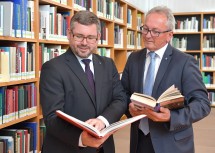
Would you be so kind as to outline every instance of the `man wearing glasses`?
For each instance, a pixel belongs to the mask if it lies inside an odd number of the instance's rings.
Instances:
[[[119,75],[112,59],[106,57],[102,57],[93,53],[97,48],[97,44],[100,37],[100,22],[96,15],[88,11],[79,11],[72,17],[67,35],[69,42],[69,48],[66,53],[47,62],[42,67],[40,81],[40,100],[42,108],[44,120],[46,125],[46,137],[43,144],[42,153],[103,153],[115,153],[113,136],[108,135],[100,139],[95,138],[84,131],[59,118],[55,114],[56,110],[60,110],[70,115],[88,123],[100,130],[112,123],[118,121],[125,111],[127,107],[126,98],[123,88],[119,79]]]
[[[139,51],[132,53],[129,57],[122,76],[122,83],[127,95],[127,100],[129,104],[129,109],[127,113],[128,116],[135,116],[141,114],[146,114],[148,118],[142,119],[138,122],[133,123],[131,126],[130,149],[130,153],[194,153],[194,137],[192,124],[206,117],[210,112],[210,104],[205,86],[202,81],[201,74],[198,67],[197,62],[192,56],[184,53],[176,49],[169,44],[170,41],[173,36],[173,31],[175,24],[175,20],[171,10],[166,7],[159,6],[152,9],[146,14],[145,23],[141,28],[143,41],[144,41],[145,48]],[[142,107],[136,107],[130,99],[131,94],[135,92],[143,93],[151,96],[156,99],[168,88],[173,85],[175,85],[185,97],[184,107],[180,109],[171,110],[161,107],[159,112]]]

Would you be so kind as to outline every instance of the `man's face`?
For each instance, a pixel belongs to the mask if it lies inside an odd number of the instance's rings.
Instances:
[[[149,33],[145,34],[141,34],[143,35],[143,39],[145,47],[151,51],[157,50],[161,48],[167,44],[171,39],[173,35],[173,32],[168,30],[167,23],[167,19],[165,15],[156,13],[153,13],[148,15],[145,21],[144,29],[152,30],[147,32]],[[157,32],[158,36],[152,36],[152,31],[155,35]]]
[[[96,50],[97,48],[98,39],[100,39],[100,35],[97,32],[97,27],[95,24],[89,25],[83,25],[76,22],[73,30],[68,31],[67,38],[68,36],[69,43],[72,50],[76,55],[82,58],[86,58]]]

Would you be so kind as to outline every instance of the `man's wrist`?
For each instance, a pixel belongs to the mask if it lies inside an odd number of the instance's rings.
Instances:
[[[110,125],[106,118],[105,118],[102,116],[98,116],[97,118],[101,120],[105,125],[107,127]]]
[[[84,145],[83,146],[82,139],[82,133],[79,137],[79,142],[78,146],[81,147],[88,147]]]

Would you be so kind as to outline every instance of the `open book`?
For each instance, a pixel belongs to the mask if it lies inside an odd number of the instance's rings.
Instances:
[[[114,132],[120,129],[125,126],[130,124],[140,119],[145,117],[147,115],[141,115],[126,119],[122,120],[119,121],[111,124],[107,127],[100,131],[91,125],[78,119],[71,116],[59,110],[56,111],[57,116],[58,116],[64,120],[78,127],[83,130],[87,131],[89,133],[93,136],[98,138],[103,137],[107,134],[110,133]]]
[[[134,102],[135,106],[137,106],[137,108],[142,107],[147,107],[156,111],[159,111],[160,107],[165,107],[171,109],[175,109],[182,108],[184,105],[184,97],[177,88],[173,85],[167,89],[157,100],[150,96],[138,93],[133,93],[130,99]]]

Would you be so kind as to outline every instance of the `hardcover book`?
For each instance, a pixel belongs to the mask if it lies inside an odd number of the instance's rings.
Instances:
[[[67,114],[59,110],[56,111],[57,116],[66,121],[83,130],[86,131],[93,136],[97,138],[100,138],[105,136],[106,134],[115,132],[116,131],[132,123],[145,117],[147,115],[141,115],[126,119],[122,120],[119,121],[111,124],[107,127],[100,131],[91,125],[78,119]]]
[[[143,94],[137,93],[133,93],[130,99],[131,99],[132,103],[133,101],[134,103],[137,108],[146,107],[156,111],[159,111],[160,107],[163,107],[171,109],[175,109],[182,108],[184,105],[184,97],[177,88],[173,85],[167,89],[157,100],[154,98],[150,96]]]

